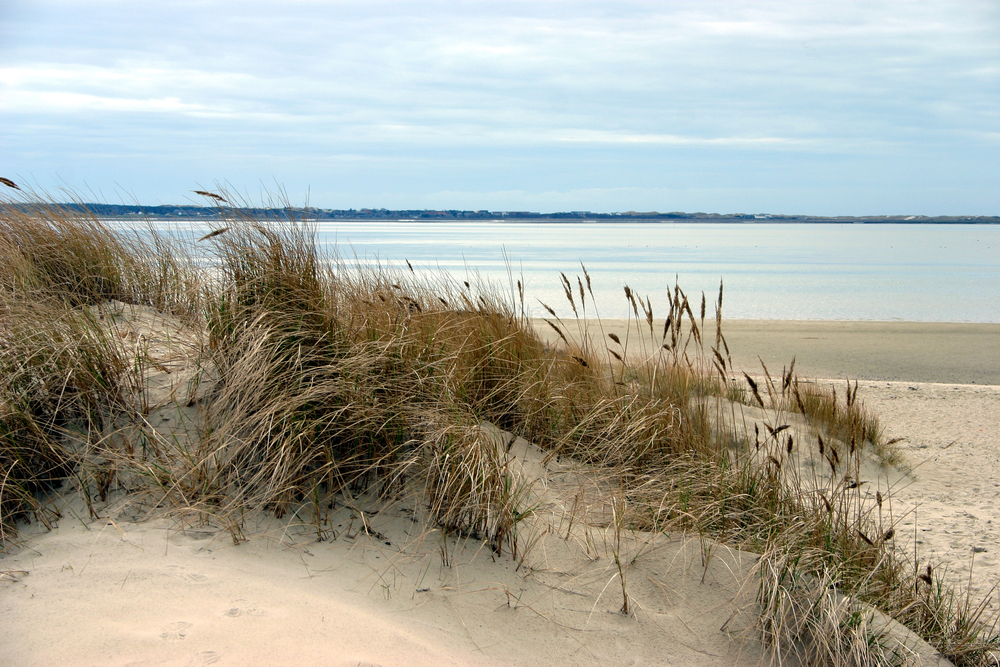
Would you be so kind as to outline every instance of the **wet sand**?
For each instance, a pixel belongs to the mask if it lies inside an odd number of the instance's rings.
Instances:
[[[753,374],[762,373],[761,359],[773,374],[777,374],[795,358],[797,369],[802,376],[823,378],[989,385],[1000,385],[1000,324],[957,323],[873,322],[747,320],[724,320],[722,328],[735,368]],[[623,340],[629,331],[633,351],[656,349],[658,342],[649,344],[649,330],[644,322],[640,328],[626,320],[606,320],[602,322],[587,322],[586,329],[596,342],[604,335],[607,344],[618,350],[605,334],[614,332]],[[541,320],[536,320],[536,328],[548,341],[558,340],[555,332]],[[714,344],[716,324],[710,319],[706,324],[707,333],[706,346]],[[566,321],[566,333],[576,339],[580,329],[576,321]],[[662,333],[663,321],[654,321],[653,332]],[[646,333],[645,340],[635,338]]]
[[[814,377],[961,384],[1000,385],[1000,324],[956,323],[772,321],[723,321],[723,330],[736,364],[759,367],[758,354],[772,369],[788,363],[795,355],[797,367],[803,372]]]

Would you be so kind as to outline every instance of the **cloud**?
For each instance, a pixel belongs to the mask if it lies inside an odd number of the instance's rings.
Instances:
[[[262,173],[297,160],[318,179],[341,177],[330,166],[343,156],[358,156],[394,175],[392,190],[413,195],[414,177],[405,173],[418,153],[425,170],[443,182],[481,156],[501,164],[535,161],[561,173],[560,191],[575,192],[596,177],[612,187],[648,178],[637,168],[684,158],[708,180],[753,153],[756,171],[798,179],[780,162],[793,152],[807,173],[827,173],[846,154],[853,169],[874,170],[887,157],[907,167],[921,160],[931,174],[941,152],[975,155],[974,145],[1000,133],[1000,58],[995,49],[1000,10],[988,0],[957,3],[902,0],[832,3],[674,1],[670,2],[282,2],[83,3],[42,1],[7,7],[0,50],[0,138],[7,147],[0,168],[44,173],[103,144],[102,154],[181,156],[222,169],[235,162]],[[885,191],[904,197],[910,185],[899,179]],[[381,185],[367,194],[386,193],[384,180],[373,170],[367,180]],[[485,168],[471,170],[495,181],[497,173]]]
[[[628,134],[595,130],[569,130],[555,137],[556,141],[576,143],[615,144],[623,145],[634,144],[657,145],[712,146],[732,146],[748,148],[770,147],[780,147],[785,148],[798,146],[815,145],[818,141],[780,137],[704,137],[658,134]]]

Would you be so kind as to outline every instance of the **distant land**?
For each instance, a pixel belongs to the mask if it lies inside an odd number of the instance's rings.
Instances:
[[[583,211],[545,213],[525,211],[449,210],[326,209],[308,207],[261,208],[185,205],[165,205],[153,206],[69,203],[58,205],[69,211],[78,210],[83,213],[84,209],[99,217],[143,217],[151,219],[219,219],[234,215],[322,220],[361,221],[504,221],[531,222],[672,222],[681,221],[715,223],[750,223],[755,222],[790,223],[925,224],[1000,224],[1000,216],[924,216],[920,215],[852,216],[829,217],[808,215],[758,214],[734,213],[730,214],[670,212],[642,212],[598,213]],[[21,208],[30,208],[31,204],[20,204]]]

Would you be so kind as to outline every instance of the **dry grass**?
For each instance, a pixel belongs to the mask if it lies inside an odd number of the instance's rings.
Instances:
[[[614,529],[684,531],[767,555],[760,593],[761,635],[779,650],[828,664],[880,664],[886,659],[874,634],[840,595],[871,604],[909,625],[959,664],[989,664],[998,640],[979,603],[947,587],[895,544],[891,513],[864,498],[856,482],[862,458],[873,450],[888,460],[893,452],[852,387],[841,397],[799,380],[791,367],[780,379],[735,383],[722,326],[722,286],[711,314],[704,296],[694,302],[675,284],[663,316],[654,319],[653,305],[626,287],[624,295],[636,322],[650,332],[638,340],[570,335],[579,322],[550,321],[565,343],[557,349],[546,348],[526,320],[523,300],[501,298],[501,289],[367,266],[359,268],[319,253],[310,228],[279,212],[271,219],[244,216],[238,208],[220,208],[224,223],[191,245],[149,229],[131,236],[111,230],[99,220],[68,215],[35,195],[20,192],[0,206],[0,428],[0,538],[9,543],[20,519],[54,520],[45,495],[69,475],[80,478],[89,502],[122,488],[146,498],[147,507],[182,517],[216,517],[242,540],[246,515],[258,511],[309,516],[322,540],[330,507],[360,494],[394,503],[405,494],[420,500],[443,530],[483,539],[497,552],[524,556],[517,525],[530,513],[526,490],[508,468],[507,447],[489,424],[528,438],[550,454],[587,462],[614,494]],[[188,351],[197,370],[175,408],[186,420],[187,437],[171,436],[153,425],[147,380],[158,362],[107,325],[102,309],[112,301],[177,313],[204,343]],[[570,307],[582,318],[593,305],[590,275],[561,278]],[[829,472],[806,474],[801,462],[810,456]],[[803,415],[811,424],[808,439],[789,426]],[[623,609],[629,608],[626,578],[621,571]],[[751,430],[748,404],[762,410]],[[225,192],[211,198],[221,206],[235,200]]]

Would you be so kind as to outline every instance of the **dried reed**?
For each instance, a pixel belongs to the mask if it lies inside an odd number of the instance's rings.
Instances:
[[[528,438],[550,453],[591,464],[615,490],[614,529],[687,531],[764,554],[768,568],[760,595],[761,633],[779,646],[809,646],[804,656],[847,665],[872,638],[857,616],[824,598],[830,589],[877,606],[914,629],[961,664],[987,664],[998,641],[978,606],[896,551],[894,525],[882,523],[884,497],[865,505],[856,473],[860,459],[874,446],[893,453],[852,385],[844,399],[795,377],[794,362],[777,383],[765,369],[764,388],[746,374],[749,395],[766,419],[752,439],[739,433],[736,400],[747,396],[728,376],[734,371],[722,327],[723,284],[715,302],[715,345],[705,330],[708,304],[703,294],[697,315],[676,280],[668,295],[662,329],[656,326],[652,301],[623,288],[635,324],[649,333],[636,342],[601,332],[616,348],[575,337],[547,305],[561,344],[555,351],[542,343],[525,318],[523,286],[508,303],[492,285],[424,278],[420,271],[354,266],[319,253],[310,227],[282,208],[267,219],[244,212],[230,193],[196,192],[220,203],[221,227],[189,245],[150,229],[131,237],[18,190],[20,199],[0,202],[0,541],[12,540],[18,519],[53,521],[45,491],[76,475],[90,503],[109,498],[127,477],[129,489],[182,516],[216,516],[241,540],[246,516],[255,511],[312,515],[322,539],[325,507],[362,493],[388,502],[406,492],[421,500],[442,530],[483,538],[496,552],[525,557],[517,526],[530,512],[525,489],[509,470],[506,447],[493,434],[496,427]],[[148,423],[145,379],[155,362],[125,345],[101,313],[112,301],[177,313],[207,342],[192,359],[198,367],[184,406],[192,408],[189,438],[166,438]],[[802,478],[794,461],[809,448],[788,428],[790,413],[803,413],[815,427],[817,446],[832,470],[822,483]],[[596,312],[589,272],[559,279],[575,316]],[[618,561],[625,612],[630,610],[624,564]],[[207,251],[214,268],[199,268],[193,254]]]

